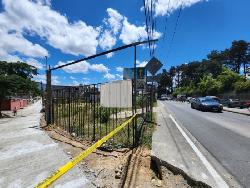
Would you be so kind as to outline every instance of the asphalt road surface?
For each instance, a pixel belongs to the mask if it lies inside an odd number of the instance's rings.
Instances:
[[[227,169],[229,173],[233,175],[238,182],[244,187],[250,187],[250,117],[245,115],[237,114],[229,112],[218,113],[210,112],[203,112],[193,109],[191,109],[190,104],[178,102],[170,101],[164,101],[163,103],[167,109],[171,111],[174,115],[180,124],[186,128],[219,162]]]

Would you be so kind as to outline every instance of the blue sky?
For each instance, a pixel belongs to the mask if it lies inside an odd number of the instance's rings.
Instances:
[[[106,50],[137,41],[147,39],[145,28],[145,19],[144,12],[140,10],[144,2],[141,0],[96,0],[86,1],[78,0],[70,1],[36,0],[32,1],[26,0],[2,0],[0,10],[0,59],[10,61],[25,61],[38,67],[40,75],[35,78],[38,81],[45,81],[45,56],[48,56],[48,64],[53,67],[59,65]],[[153,0],[156,4],[156,10],[154,14],[157,22],[155,37],[159,37],[159,41],[156,48],[155,56],[164,64],[164,68],[188,62],[194,60],[202,60],[212,50],[222,50],[229,47],[233,40],[243,40],[250,41],[250,13],[249,9],[250,5],[250,0],[240,0],[236,1],[230,0],[171,0],[169,5],[167,0]],[[133,50],[132,48],[109,55],[109,57],[105,56],[75,65],[62,70],[53,71],[53,83],[58,84],[65,85],[103,82],[111,80],[121,79],[122,72],[122,67],[129,67],[133,66]],[[146,45],[143,47],[138,47],[138,51],[137,55],[138,65],[142,65],[150,59],[149,51]],[[173,43],[171,44],[171,40],[180,6],[183,6],[176,33]],[[164,28],[166,24],[166,36],[164,41],[163,39]],[[167,26],[165,21],[166,17],[168,18]]]

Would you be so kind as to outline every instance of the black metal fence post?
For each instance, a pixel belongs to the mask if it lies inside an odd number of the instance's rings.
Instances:
[[[95,126],[96,122],[96,118],[95,120],[96,114],[95,115],[96,111],[96,100],[95,102],[96,98],[96,90],[95,92],[96,88],[96,86],[94,83],[93,91],[94,89],[93,94],[91,98],[91,101],[92,99],[94,104],[93,105],[94,110],[93,108],[93,140],[97,139],[96,138],[96,134],[95,136],[96,132],[96,124]]]
[[[46,86],[46,121],[47,125],[51,124],[52,120],[52,92],[51,77],[51,71],[50,66],[48,70],[46,70],[47,83]]]

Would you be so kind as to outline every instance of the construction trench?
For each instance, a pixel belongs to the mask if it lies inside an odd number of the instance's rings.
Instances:
[[[191,187],[205,187],[203,188],[211,187],[204,183],[194,180],[181,170],[163,161],[162,161],[151,155],[151,149],[147,146],[143,145],[133,148],[115,148],[105,147],[105,143],[104,146],[99,148],[79,163],[78,167],[87,177],[95,187],[127,187],[125,188],[134,187],[178,187],[182,188]],[[41,120],[41,126],[44,130],[64,151],[69,156],[70,160],[87,148],[94,142],[87,141],[65,131],[59,127],[53,126],[47,126],[43,116]]]

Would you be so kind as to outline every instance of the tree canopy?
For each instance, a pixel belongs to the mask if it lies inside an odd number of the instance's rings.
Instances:
[[[250,89],[249,83],[243,75],[240,74],[246,74],[246,68],[250,66],[250,43],[243,40],[238,41],[233,41],[231,47],[227,49],[220,51],[214,50],[210,52],[207,56],[207,58],[200,61],[194,61],[182,64],[177,66],[173,66],[169,69],[168,74],[173,81],[169,83],[174,83],[175,84],[169,87],[176,87],[175,94],[199,95],[216,94],[234,90],[234,91],[238,92],[245,91],[249,91]]]
[[[39,90],[36,83],[30,79],[35,75],[37,75],[37,70],[36,68],[32,66],[22,62],[18,62],[14,63],[15,62],[8,63],[5,61],[0,61],[0,117],[1,115],[1,106],[2,100],[8,96],[16,96],[25,94],[28,95],[38,95],[40,91]]]

